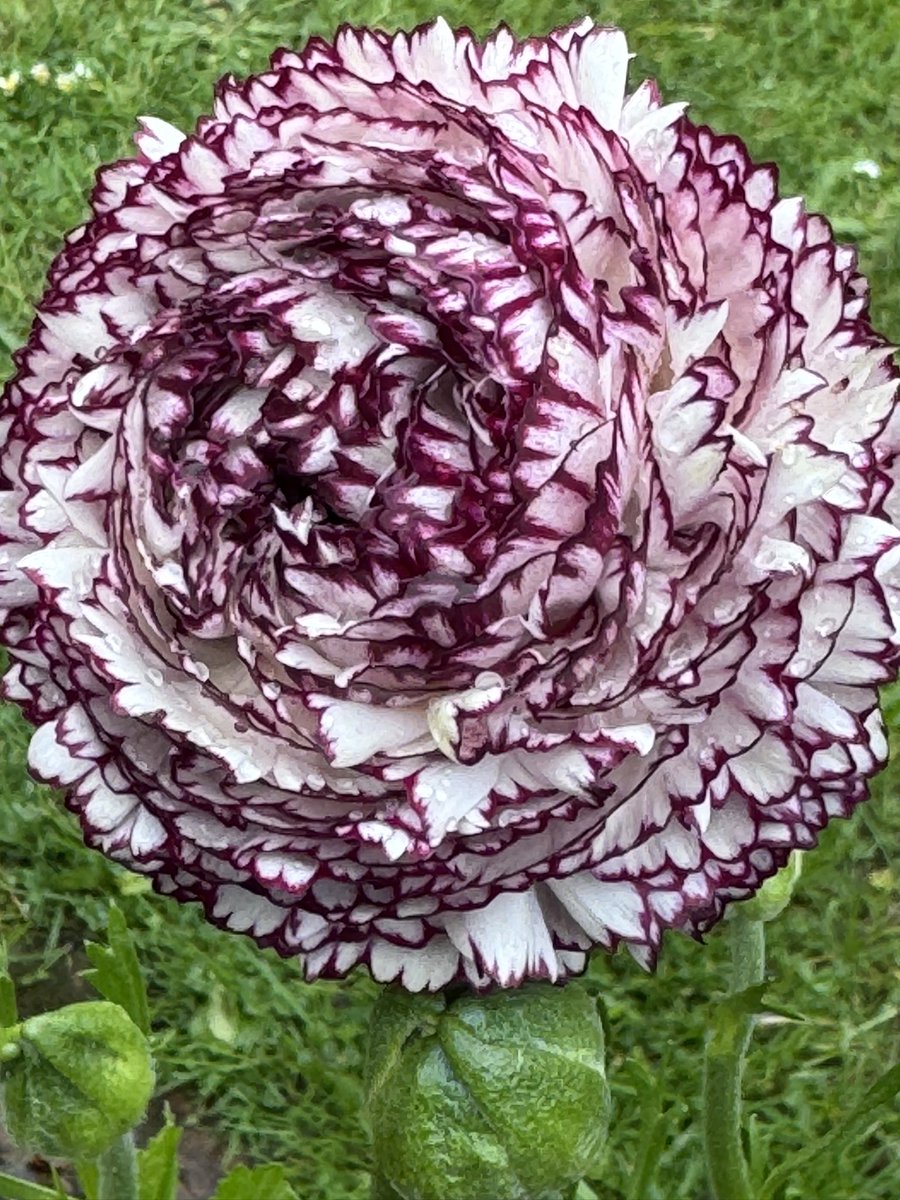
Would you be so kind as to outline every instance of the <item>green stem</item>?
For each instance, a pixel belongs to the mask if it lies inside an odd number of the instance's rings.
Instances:
[[[98,1200],[138,1200],[138,1180],[137,1159],[133,1135],[129,1132],[121,1137],[98,1158],[97,1165],[99,1170],[98,1189]]]
[[[50,1188],[4,1173],[0,1173],[0,1199],[5,1200],[73,1200],[67,1193],[54,1188]]]
[[[754,1200],[742,1141],[742,1082],[745,1057],[753,1028],[753,1016],[729,1007],[727,999],[718,1012],[706,1049],[703,1106],[704,1133],[708,1173],[715,1200]],[[736,914],[726,925],[731,951],[730,993],[734,995],[763,981],[765,966],[765,936],[763,923]]]

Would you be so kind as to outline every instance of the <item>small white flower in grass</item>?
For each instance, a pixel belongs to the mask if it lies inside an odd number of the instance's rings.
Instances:
[[[880,165],[875,161],[871,159],[862,159],[853,163],[853,170],[855,174],[865,176],[872,179],[879,179],[882,173]]]
[[[74,63],[72,70],[72,75],[79,79],[88,80],[93,78],[93,72],[90,67],[86,66],[82,61],[79,60]]]
[[[60,92],[68,93],[72,91],[78,79],[73,72],[59,72],[55,78],[55,85]]]
[[[46,85],[52,77],[49,69],[46,63],[42,62],[38,62],[31,67],[29,73],[31,78],[40,85]]]
[[[14,94],[18,87],[21,81],[21,73],[17,70],[13,70],[8,75],[0,76],[0,91],[8,95]]]

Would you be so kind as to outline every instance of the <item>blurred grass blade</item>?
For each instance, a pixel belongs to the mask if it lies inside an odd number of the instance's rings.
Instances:
[[[666,1144],[666,1136],[669,1123],[666,1114],[659,1114],[651,1124],[642,1126],[641,1147],[634,1169],[628,1200],[645,1200],[654,1193],[652,1188],[659,1162]]]
[[[826,1154],[831,1160],[860,1134],[866,1123],[879,1107],[890,1102],[900,1090],[900,1063],[897,1063],[878,1078],[868,1090],[860,1104],[848,1114],[837,1131],[813,1142],[783,1163],[769,1174],[758,1196],[758,1200],[771,1200],[783,1185],[791,1181],[797,1184],[796,1173],[807,1163]]]
[[[94,968],[82,972],[83,977],[105,998],[120,1005],[146,1035],[150,1030],[149,1010],[145,984],[131,936],[124,917],[114,902],[109,908],[107,935],[109,944],[85,942],[85,951]]]
[[[627,1200],[645,1200],[652,1195],[652,1184],[665,1143],[667,1121],[662,1111],[662,1094],[656,1078],[643,1060],[635,1057],[627,1064],[625,1075],[637,1093],[640,1109],[640,1127],[642,1132],[638,1154],[631,1171]]]
[[[0,937],[0,1028],[16,1025],[18,1019],[14,982],[8,972],[8,954],[5,941]]]

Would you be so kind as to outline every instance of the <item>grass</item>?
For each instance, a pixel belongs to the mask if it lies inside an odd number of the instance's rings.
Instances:
[[[375,989],[364,977],[340,985],[299,983],[295,966],[203,925],[196,912],[148,895],[142,883],[84,849],[72,822],[53,797],[29,781],[23,767],[27,732],[9,707],[0,712],[0,934],[25,933],[13,953],[26,1007],[46,1006],[71,983],[83,937],[101,933],[110,896],[117,897],[137,935],[152,994],[162,1089],[189,1096],[193,1119],[219,1131],[231,1154],[286,1160],[300,1195],[309,1200],[363,1200],[367,1142],[359,1113],[359,1072],[366,1013]],[[503,9],[450,0],[438,9],[422,3],[219,0],[4,0],[0,14],[0,76],[18,69],[23,80],[10,95],[0,89],[0,349],[13,350],[24,336],[44,272],[64,232],[80,221],[93,172],[100,163],[128,152],[134,115],[145,111],[188,125],[206,106],[216,76],[260,69],[275,44],[293,43],[346,19],[396,26],[435,14],[483,30],[500,16],[527,32],[541,32],[584,11],[579,3],[511,0]],[[638,52],[632,78],[656,74],[670,98],[691,98],[695,118],[746,137],[756,158],[780,163],[783,191],[807,194],[812,208],[829,213],[840,236],[858,242],[863,267],[873,280],[875,321],[896,341],[900,336],[900,146],[892,133],[900,120],[900,11],[871,0],[681,0],[630,0],[592,9],[595,18],[624,26]],[[756,1155],[774,1166],[841,1125],[893,1054],[898,1010],[896,951],[898,789],[888,773],[875,800],[850,822],[834,825],[808,860],[795,902],[770,933],[771,996],[805,1013],[804,1022],[768,1021],[757,1029],[745,1084]],[[648,978],[627,957],[594,959],[588,983],[605,1001],[610,1018],[612,1079],[617,1105],[610,1152],[596,1191],[605,1200],[704,1200],[697,1118],[701,1054],[710,1001],[722,986],[725,956],[720,934],[705,947],[671,937],[658,975]],[[815,1154],[782,1191],[780,1200],[887,1200],[900,1194],[900,1169],[889,1150],[900,1135],[900,1120],[880,1110],[853,1145]],[[655,1107],[662,1112],[663,1149],[654,1180],[636,1185],[634,1167],[648,1139],[641,1121]],[[28,72],[45,62],[51,78],[42,85]],[[867,159],[878,164],[877,179],[854,167]],[[68,78],[79,60],[87,70],[81,78]]]

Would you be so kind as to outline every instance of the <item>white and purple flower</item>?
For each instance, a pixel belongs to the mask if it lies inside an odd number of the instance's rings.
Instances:
[[[777,194],[775,169],[752,164],[741,142],[691,123],[648,82],[627,95],[625,36],[586,22],[523,42],[502,28],[483,43],[441,21],[396,36],[355,28],[275,56],[267,73],[219,85],[213,113],[188,137],[161,121],[145,119],[137,156],[100,172],[89,222],[68,238],[0,406],[0,626],[12,658],[5,691],[35,721],[31,769],[65,789],[92,846],[152,877],[160,892],[201,901],[212,920],[302,959],[307,976],[339,976],[364,961],[376,977],[421,990],[464,976],[477,986],[580,971],[590,946],[624,943],[649,963],[665,927],[701,932],[858,801],[886,754],[876,692],[897,666],[897,373],[867,318],[866,284],[823,220]]]

